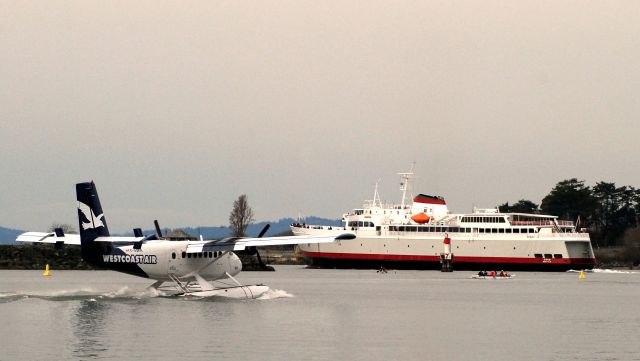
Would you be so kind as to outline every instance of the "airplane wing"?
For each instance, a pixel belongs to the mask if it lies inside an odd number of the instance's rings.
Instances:
[[[241,251],[248,247],[257,247],[281,245],[286,245],[320,243],[329,243],[338,240],[354,239],[355,235],[351,233],[345,233],[337,236],[321,236],[317,235],[295,236],[273,237],[251,238],[228,238],[216,241],[196,241],[188,245],[187,249],[187,253],[197,253],[205,251]]]
[[[80,236],[77,234],[66,234],[61,237],[57,237],[54,232],[47,233],[43,232],[26,232],[19,235],[16,239],[17,242],[40,243],[47,243],[54,244],[60,242],[70,245],[80,245]]]
[[[77,234],[64,234],[64,236],[58,236],[53,232],[48,233],[42,232],[26,232],[19,235],[16,239],[17,242],[37,243],[47,243],[54,244],[60,242],[64,242],[65,245],[80,245],[80,236]],[[145,241],[147,237],[122,237],[116,236],[114,237],[99,237],[94,240],[96,242],[105,242],[123,244],[129,244],[141,241]]]

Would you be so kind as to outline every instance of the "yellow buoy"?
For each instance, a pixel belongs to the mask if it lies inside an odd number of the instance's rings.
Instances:
[[[46,264],[45,270],[43,274],[43,276],[51,276],[50,269],[49,271],[49,266],[50,265]]]
[[[581,270],[580,272],[579,279],[585,279],[585,275],[584,270]]]

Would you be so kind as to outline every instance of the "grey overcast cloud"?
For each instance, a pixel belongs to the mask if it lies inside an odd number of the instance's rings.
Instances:
[[[245,192],[258,221],[310,215],[333,218],[371,198],[378,179],[383,200],[399,201],[397,172],[407,171],[415,160],[415,192],[443,195],[454,212],[526,198],[538,203],[559,180],[576,177],[591,185],[600,180],[640,187],[639,153],[640,75],[640,1],[137,1],[0,1],[0,226],[43,231],[54,222],[77,224],[74,183],[95,180],[110,227],[121,232],[138,225],[150,229],[154,218],[167,227],[227,224],[233,200]]]

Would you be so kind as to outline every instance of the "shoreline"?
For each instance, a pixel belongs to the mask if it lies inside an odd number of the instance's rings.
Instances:
[[[61,270],[103,270],[103,268],[96,267],[82,261],[79,247],[67,247],[57,250],[49,245],[0,245],[0,269],[13,270],[42,270],[47,263],[51,268]],[[635,270],[640,269],[640,266],[626,260],[621,249],[615,248],[605,249],[601,248],[594,251],[597,260],[602,260],[594,267],[600,269],[614,269]],[[270,265],[308,265],[306,258],[296,249],[281,249],[273,250],[262,249],[260,254],[265,264]],[[260,266],[255,256],[240,255],[243,262],[243,271],[261,271],[266,269]]]

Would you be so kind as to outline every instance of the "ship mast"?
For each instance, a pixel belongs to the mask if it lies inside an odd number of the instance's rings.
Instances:
[[[378,180],[375,184],[373,201],[372,204],[372,208],[378,207],[381,208],[382,206],[380,198],[378,191],[378,185],[379,181]]]
[[[407,191],[411,192],[410,191],[410,180],[414,178],[414,174],[413,170],[415,165],[414,161],[409,172],[397,173],[401,177],[400,188],[401,192],[402,190],[402,195],[401,208],[405,210],[405,200],[406,202]]]

